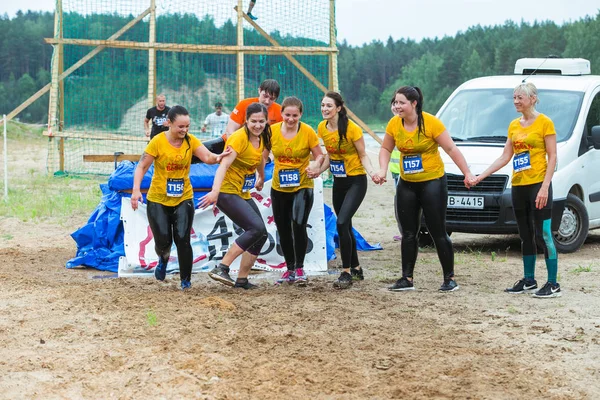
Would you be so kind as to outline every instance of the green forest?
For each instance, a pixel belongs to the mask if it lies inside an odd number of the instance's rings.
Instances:
[[[474,26],[452,37],[425,39],[421,41],[388,39],[385,43],[376,41],[360,46],[351,46],[344,42],[339,43],[338,74],[341,91],[349,107],[369,124],[379,124],[389,119],[389,101],[394,90],[401,85],[421,86],[425,97],[424,110],[435,113],[449,94],[465,80],[485,75],[512,74],[515,61],[519,58],[552,56],[585,58],[591,61],[593,75],[600,73],[600,12],[594,17],[588,17],[558,26],[553,22],[517,23],[509,21],[498,26]],[[9,112],[50,81],[50,67],[53,48],[42,40],[53,36],[53,13],[28,11],[10,18],[6,15],[0,18],[0,114]],[[203,85],[207,75],[215,73],[233,75],[235,71],[235,55],[208,55],[199,60],[182,53],[170,53],[162,52],[156,63],[174,72],[174,79],[192,88]],[[140,51],[121,51],[119,63],[123,70],[109,69],[105,72],[115,93],[120,84],[136,82],[123,96],[144,96],[147,64]],[[110,111],[112,107],[119,107],[119,102],[101,93],[100,89],[106,91],[106,83],[95,81],[85,76],[86,68],[82,68],[77,80],[72,80],[71,85],[84,85],[86,89],[81,96],[94,98],[96,108]],[[212,43],[223,44],[218,38],[234,36],[235,26],[229,22],[217,28],[209,17],[191,22],[197,29],[184,39],[178,38],[178,43],[194,43],[194,35],[216,38]],[[79,19],[79,26],[100,27],[108,32],[114,32],[124,24],[125,19],[116,15],[93,15],[86,17],[74,14],[73,19]],[[47,123],[48,94],[17,116],[22,122]],[[65,66],[70,65],[91,49],[83,46],[66,53]],[[265,79],[272,72],[287,67],[282,61],[262,69],[255,79]],[[309,56],[302,56],[311,71],[327,70],[322,62]],[[320,44],[300,38],[276,37],[285,45]],[[145,27],[141,26],[122,40],[142,40]],[[114,58],[116,53],[107,48],[98,57]],[[248,39],[247,44],[264,44],[258,36]],[[295,72],[289,72],[285,78],[293,82]],[[236,96],[227,96],[226,102],[233,103]],[[196,18],[187,14],[170,18]],[[99,30],[96,38],[107,38]],[[80,98],[73,98],[74,103],[85,101]],[[174,39],[158,37],[158,41]],[[255,56],[262,66],[264,61]],[[305,104],[313,108],[318,104]],[[231,108],[235,104],[225,104]]]

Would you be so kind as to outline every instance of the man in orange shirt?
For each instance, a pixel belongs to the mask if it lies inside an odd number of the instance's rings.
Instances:
[[[246,110],[249,105],[256,102],[263,104],[267,107],[269,120],[270,125],[283,121],[281,114],[281,106],[275,102],[279,96],[280,92],[280,86],[276,80],[272,79],[267,79],[260,84],[258,91],[259,97],[245,99],[239,102],[233,110],[230,115],[227,127],[225,131],[224,139],[228,138],[231,134],[240,128],[244,124],[246,116]]]

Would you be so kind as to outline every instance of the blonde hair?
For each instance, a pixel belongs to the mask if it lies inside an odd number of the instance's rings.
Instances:
[[[517,85],[514,89],[513,93],[521,93],[531,98],[531,97],[535,96],[536,98],[534,105],[539,103],[539,99],[537,95],[537,88],[533,83],[529,82],[522,82],[521,84]]]

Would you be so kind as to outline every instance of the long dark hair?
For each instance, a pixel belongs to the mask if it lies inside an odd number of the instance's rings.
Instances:
[[[189,116],[189,114],[188,110],[184,107],[180,105],[176,105],[172,107],[171,107],[168,113],[167,112],[167,117],[171,123],[174,123],[178,116]],[[190,140],[189,139],[188,134],[187,132],[184,138],[186,140],[188,147],[184,155],[184,159],[187,154],[187,153],[191,148]]]
[[[245,120],[244,127],[249,140],[250,138],[250,132],[247,125],[247,122],[251,115],[257,113],[263,113],[267,121],[264,129],[260,136],[260,138],[263,142],[266,149],[270,151],[271,149],[271,130],[269,122],[268,111],[265,105],[256,102],[251,104],[247,107]]]
[[[405,96],[408,101],[412,103],[413,101],[417,102],[416,106],[417,120],[418,131],[418,135],[425,132],[425,126],[423,116],[423,95],[421,90],[419,87],[407,86],[403,86],[396,90],[394,94],[394,100],[397,94],[401,94]],[[404,125],[404,118],[402,121]]]
[[[325,97],[332,99],[337,107],[342,107],[338,113],[338,127],[339,141],[338,148],[340,148],[343,141],[347,139],[347,132],[349,120],[347,115],[347,111],[344,105],[344,101],[342,97],[338,92],[330,91],[325,94]]]

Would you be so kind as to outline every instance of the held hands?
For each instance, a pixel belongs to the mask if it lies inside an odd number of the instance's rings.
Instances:
[[[223,158],[232,153],[232,149],[231,146],[229,146],[220,154],[216,155],[216,162],[219,163]]]
[[[308,167],[306,169],[307,176],[311,179],[314,179],[319,177],[320,175],[319,169],[312,163],[310,163]]]
[[[258,191],[262,191],[264,185],[264,181],[262,177],[258,176],[257,177],[255,183],[255,189]]]
[[[143,202],[143,198],[141,193],[139,189],[135,189],[132,191],[131,202],[131,206],[134,211],[137,210],[138,206],[138,202]]]
[[[371,177],[372,181],[376,184],[381,185],[386,182],[387,182],[386,175],[387,175],[386,171],[382,171],[381,169],[371,175]]]
[[[211,205],[215,205],[218,199],[219,192],[211,191],[202,198],[199,203],[198,208],[200,208],[204,209]]]
[[[481,180],[479,177],[480,176],[474,176],[474,175],[470,173],[466,175],[464,181],[465,187],[469,189],[477,185]]]
[[[536,208],[540,209],[544,208],[547,204],[548,200],[548,188],[543,186],[541,186],[540,190],[539,190],[535,200]]]

